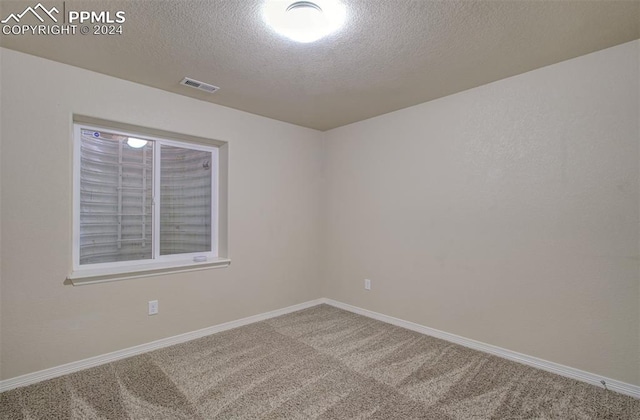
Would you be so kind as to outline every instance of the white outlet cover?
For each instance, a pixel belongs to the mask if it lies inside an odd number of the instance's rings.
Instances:
[[[157,314],[159,309],[159,305],[157,300],[153,300],[148,302],[148,313],[149,315],[153,315]]]
[[[371,280],[369,279],[365,279],[364,282],[364,286],[366,290],[371,290]]]

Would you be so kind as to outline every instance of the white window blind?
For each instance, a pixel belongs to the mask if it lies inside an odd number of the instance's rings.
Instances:
[[[148,259],[152,258],[153,233],[152,228],[153,156],[155,142],[148,142],[143,148],[134,148],[127,145],[125,137],[102,131],[95,131],[83,129],[81,133],[80,216],[80,265],[97,263]]]
[[[74,270],[90,269],[119,269],[132,265],[162,263],[162,268],[172,261],[206,262],[217,256],[217,192],[218,148],[108,129],[77,124],[75,130],[77,158],[75,172],[74,204],[77,214],[74,218]]]
[[[161,149],[160,214],[160,255],[167,255],[209,251],[211,246],[211,152],[162,145]]]

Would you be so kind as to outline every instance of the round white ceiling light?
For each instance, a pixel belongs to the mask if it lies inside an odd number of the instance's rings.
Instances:
[[[141,148],[143,147],[147,144],[147,140],[140,139],[131,137],[129,137],[127,141],[128,146],[132,147],[133,148]]]
[[[344,24],[346,16],[346,8],[339,0],[320,0],[306,1],[284,0],[267,0],[264,5],[263,14],[265,22],[281,35],[298,42],[307,43],[316,41],[340,29]]]

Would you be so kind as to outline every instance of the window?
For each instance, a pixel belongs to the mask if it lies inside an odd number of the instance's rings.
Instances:
[[[87,124],[77,123],[74,127],[74,204],[73,269],[70,279],[98,279],[155,274],[159,272],[206,268],[221,265],[228,265],[229,260],[219,257],[219,147],[185,142],[172,139]]]

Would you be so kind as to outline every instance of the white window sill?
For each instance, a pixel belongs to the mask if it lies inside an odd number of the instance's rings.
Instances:
[[[76,286],[115,281],[153,276],[176,273],[196,271],[217,268],[225,268],[230,265],[231,260],[227,258],[217,258],[205,262],[197,263],[190,260],[182,262],[177,261],[162,265],[156,264],[145,264],[123,267],[116,272],[105,273],[104,270],[80,270],[72,272],[67,278],[66,284],[70,284]]]

